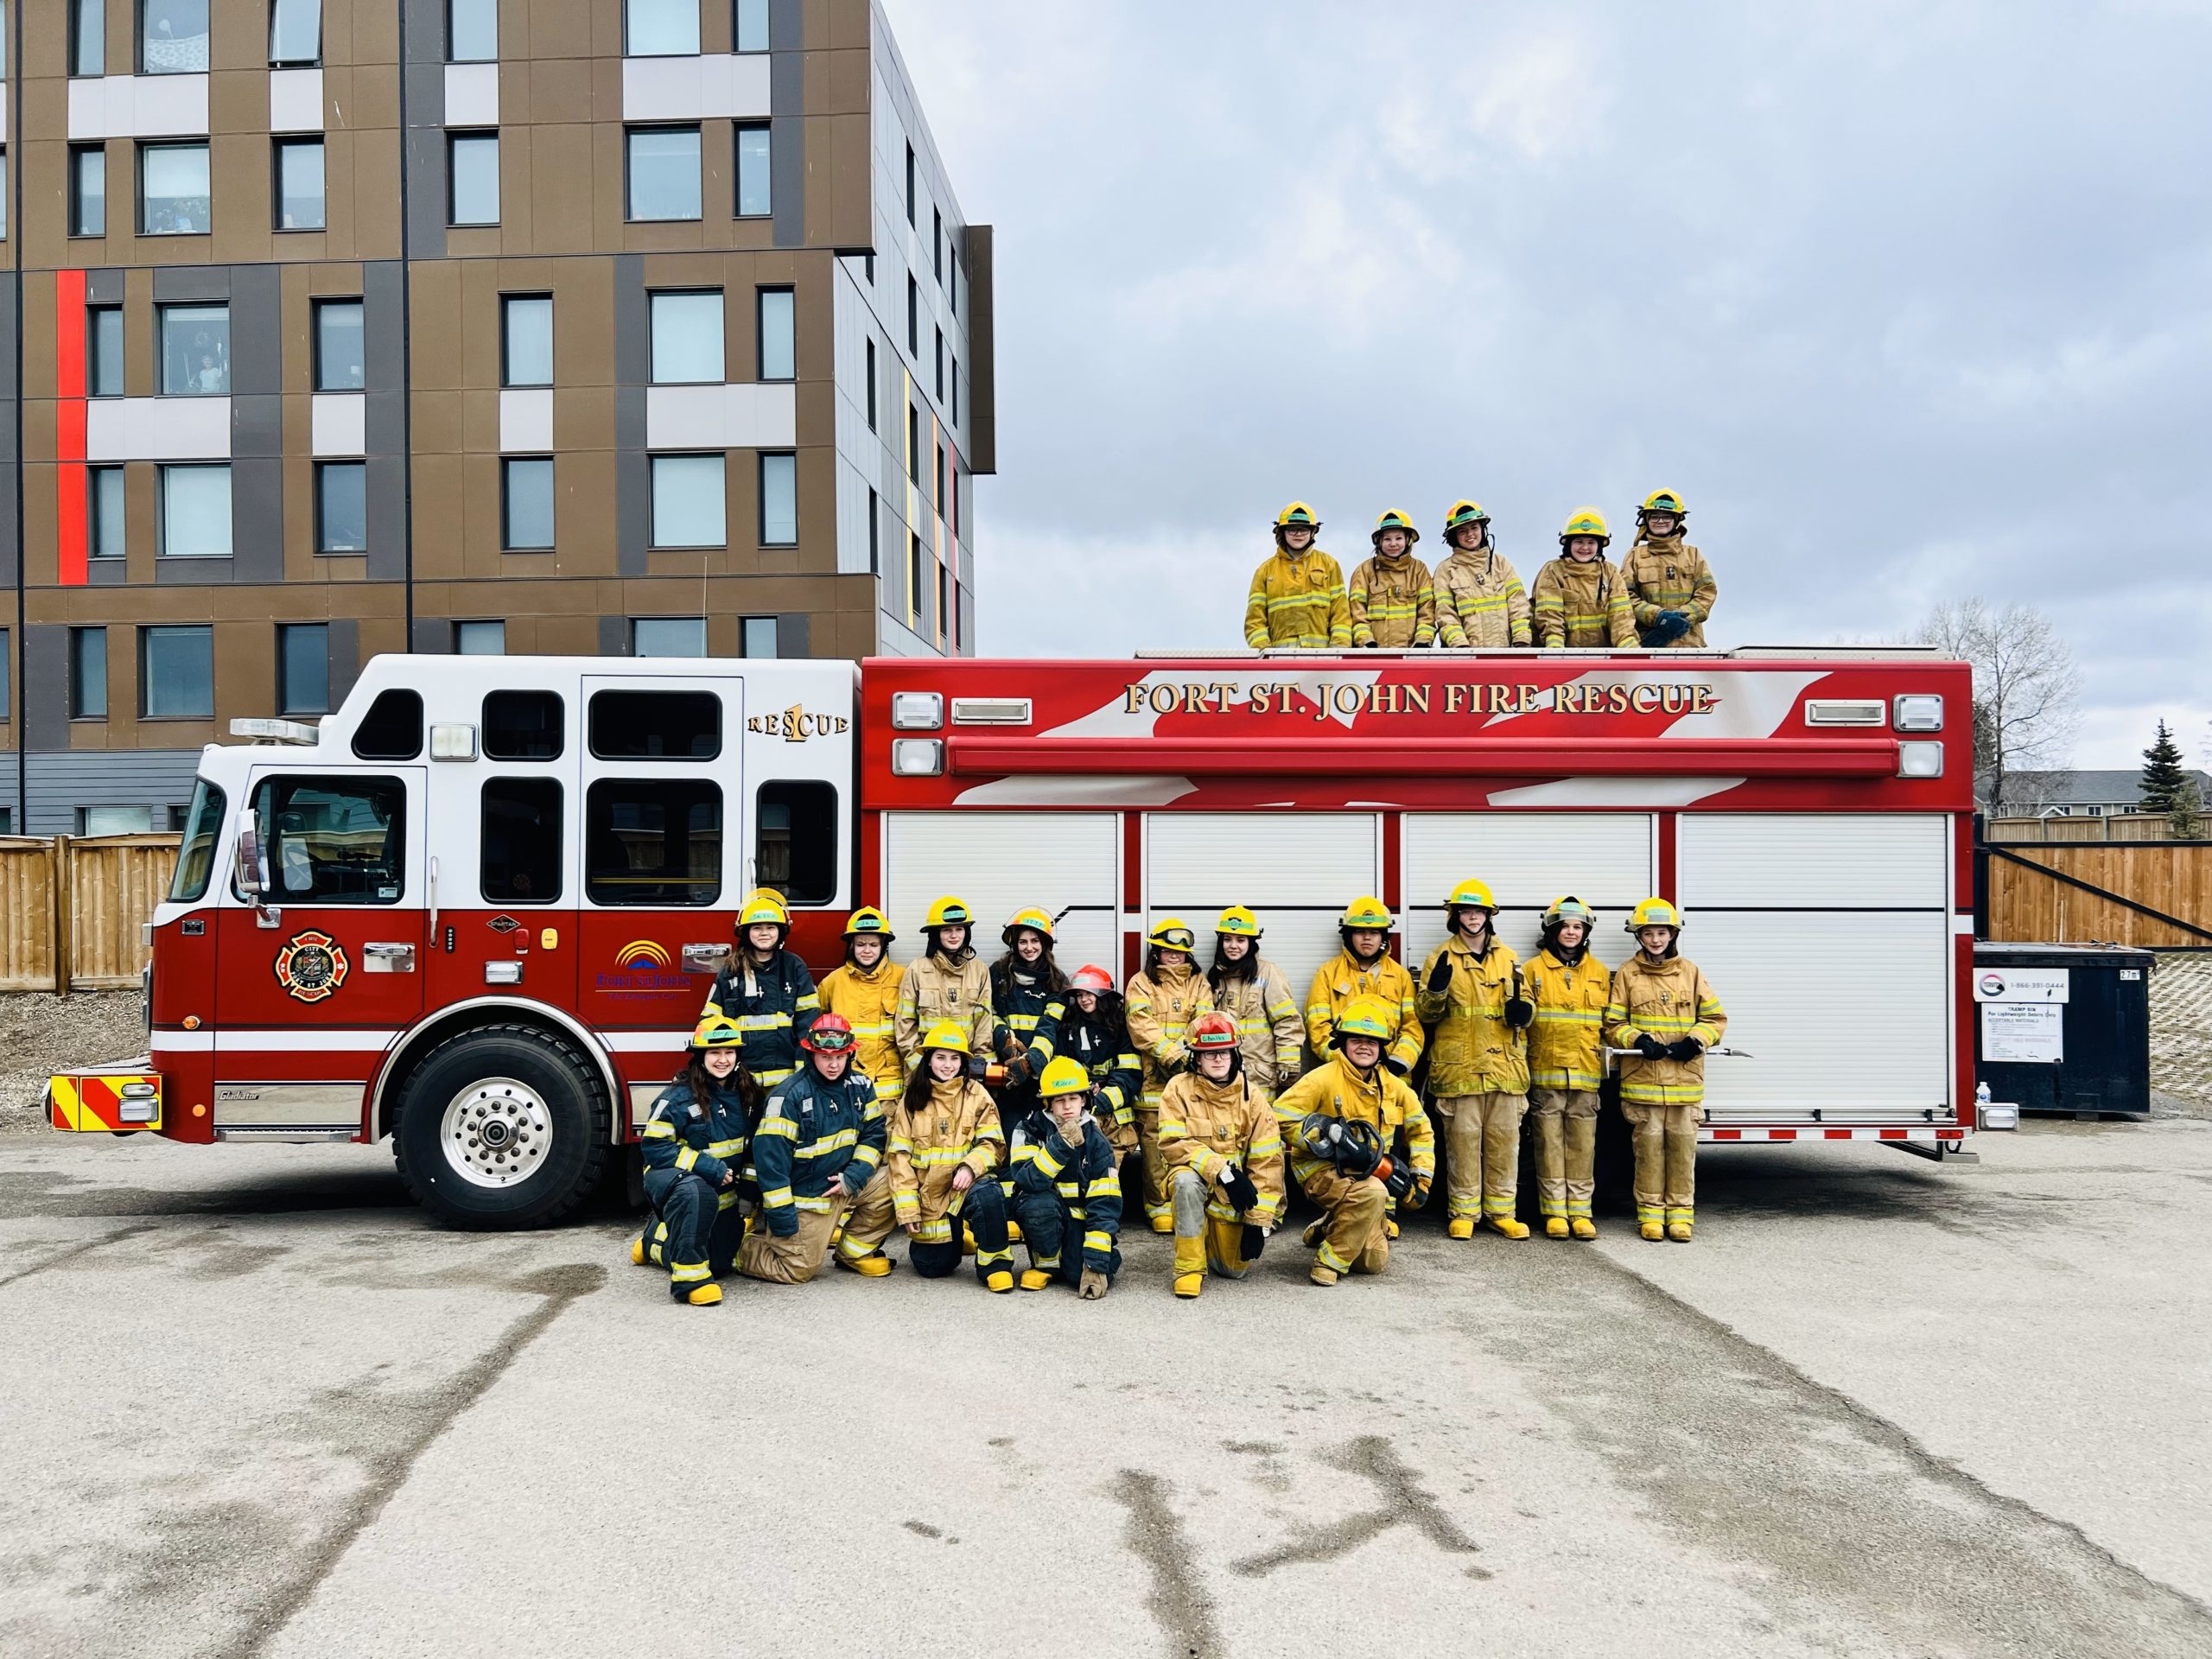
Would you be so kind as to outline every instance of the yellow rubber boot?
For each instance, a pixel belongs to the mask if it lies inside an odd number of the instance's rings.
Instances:
[[[877,1251],[855,1260],[844,1255],[841,1251],[835,1258],[837,1266],[863,1277],[878,1277],[888,1275],[893,1270],[893,1263],[887,1256]]]
[[[990,1273],[984,1281],[986,1289],[995,1294],[1011,1292],[1014,1287],[1014,1274],[1008,1270],[1001,1269]]]
[[[1149,1217],[1151,1230],[1154,1234],[1165,1236],[1172,1233],[1173,1230],[1173,1214],[1164,1212]]]
[[[645,1265],[646,1261],[646,1253],[645,1243],[642,1236],[632,1241],[628,1257],[633,1265]]]
[[[718,1305],[723,1300],[723,1294],[720,1285],[710,1281],[692,1288],[684,1298],[690,1305],[702,1306]]]
[[[1453,1216],[1447,1220],[1447,1236],[1455,1239],[1471,1239],[1475,1230],[1475,1218],[1465,1216]]]
[[[1206,1265],[1203,1238],[1179,1236],[1175,1238],[1173,1287],[1174,1296],[1184,1299],[1194,1299],[1201,1295],[1205,1284]]]
[[[1589,1218],[1578,1217],[1572,1218],[1570,1224],[1573,1239],[1580,1241],[1591,1241],[1597,1238],[1598,1233],[1593,1223]]]
[[[1639,1232],[1641,1238],[1647,1241],[1663,1242],[1665,1237],[1665,1230],[1662,1223],[1657,1220],[1645,1220],[1639,1223]]]
[[[1687,1243],[1692,1242],[1693,1235],[1692,1223],[1676,1221],[1668,1224],[1666,1230],[1667,1237],[1673,1242]]]
[[[976,1243],[971,1229],[963,1224],[962,1230],[962,1249],[963,1255],[973,1255],[976,1251]]]
[[[1050,1273],[1033,1267],[1023,1271],[1020,1276],[1020,1287],[1026,1291],[1040,1291],[1049,1287],[1052,1281],[1052,1276]]]
[[[1485,1217],[1485,1224],[1505,1238],[1517,1240],[1530,1236],[1530,1229],[1510,1215],[1492,1215]]]
[[[1009,1243],[1021,1243],[1023,1236],[1019,1223],[1009,1217],[1007,1222],[1007,1233]]]
[[[1384,1225],[1387,1239],[1395,1240],[1400,1236],[1400,1227],[1395,1220],[1386,1217]]]
[[[1545,1218],[1545,1230],[1548,1237],[1560,1239],[1567,1238],[1570,1235],[1569,1224],[1565,1217],[1554,1216]]]
[[[1309,1274],[1310,1281],[1315,1285],[1324,1287],[1333,1287],[1338,1283],[1340,1275],[1334,1270],[1317,1262],[1311,1268]]]

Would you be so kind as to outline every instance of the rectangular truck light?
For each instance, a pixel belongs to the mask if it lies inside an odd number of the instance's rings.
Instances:
[[[943,741],[935,739],[899,739],[892,744],[891,769],[894,776],[938,776],[943,773],[944,767]]]
[[[937,730],[944,725],[944,699],[942,694],[935,692],[895,692],[892,700],[891,723],[896,730]]]
[[[1923,741],[1905,741],[1898,743],[1898,777],[1910,779],[1936,779],[1943,775],[1943,750],[1941,743]]]
[[[1893,704],[1893,727],[1902,732],[1941,732],[1944,728],[1944,699],[1939,695],[1904,694],[1895,697]]]

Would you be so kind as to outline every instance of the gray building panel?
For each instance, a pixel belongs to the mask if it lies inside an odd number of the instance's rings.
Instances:
[[[407,528],[405,521],[408,500],[404,456],[372,454],[366,462],[367,549],[365,573],[369,580],[404,581],[407,574]]]
[[[234,461],[253,458],[281,457],[283,451],[283,398],[276,393],[235,394],[231,398],[231,454]],[[233,495],[237,493],[238,479],[233,472]]]
[[[156,303],[193,302],[226,301],[232,297],[232,267],[220,265],[163,267],[153,272],[153,292]]]
[[[801,247],[805,245],[804,120],[795,116],[771,118],[771,157],[772,235],[774,247]],[[788,63],[791,79],[798,80],[802,60],[794,54],[772,59],[772,103],[774,82]]]
[[[29,626],[22,641],[23,706],[17,710],[20,740],[32,750],[61,748],[67,741],[68,626],[35,624]]]
[[[617,570],[622,577],[636,577],[648,575],[648,550],[651,537],[652,506],[650,456],[641,448],[619,450],[615,459],[617,497]],[[634,389],[641,404],[644,397],[642,389]],[[625,389],[617,397],[627,397],[632,389]]]
[[[273,452],[268,458],[249,457],[234,460],[232,465],[232,556],[233,579],[253,583],[281,583],[284,575],[283,519],[283,461]],[[282,401],[274,397],[264,400],[273,405]]]
[[[780,614],[778,618],[778,656],[784,658],[804,658],[810,654],[810,617],[806,613]]]
[[[157,558],[156,564],[156,585],[173,586],[223,585],[234,581],[235,556],[229,558],[197,557]],[[233,536],[238,534],[238,492],[233,487]]]
[[[446,137],[442,126],[411,125],[407,132],[403,165],[408,175],[404,238],[410,258],[442,257],[446,252],[448,201]],[[410,86],[419,79],[434,87],[437,104],[442,105],[442,67],[413,68],[408,72]],[[410,121],[418,118],[410,105]]]
[[[80,808],[116,806],[150,808],[152,826],[156,831],[168,829],[170,810],[189,804],[200,753],[196,750],[137,749],[33,752],[27,759],[28,806],[23,832],[39,836],[77,834]]]
[[[364,365],[365,390],[372,397],[380,392],[398,393],[404,385],[404,266],[399,261],[374,261],[363,265],[363,295],[365,361]]]
[[[620,657],[629,655],[629,631],[627,617],[602,615],[598,620],[599,654],[607,657]]]
[[[368,391],[365,394],[364,419],[365,454],[372,457],[404,455],[406,447],[406,393],[397,390]]]
[[[447,618],[415,618],[410,648],[414,652],[426,654],[451,654],[453,650],[453,625]]]
[[[281,269],[276,265],[235,266],[228,269],[232,395],[276,394],[283,391],[282,362]]]
[[[88,270],[86,273],[86,300],[89,304],[112,305],[124,303],[126,296],[125,284],[127,270],[121,267],[105,267]]]

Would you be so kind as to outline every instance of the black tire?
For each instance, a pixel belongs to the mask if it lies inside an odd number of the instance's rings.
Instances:
[[[611,1111],[602,1081],[585,1055],[571,1042],[533,1027],[501,1024],[472,1030],[440,1043],[416,1065],[404,1086],[393,1146],[398,1173],[410,1196],[444,1226],[469,1230],[511,1230],[548,1226],[573,1213],[588,1199],[605,1175],[611,1158]],[[481,1082],[506,1077],[526,1086],[543,1104],[550,1144],[537,1154],[536,1168],[510,1185],[483,1185],[464,1176],[443,1145],[444,1121],[449,1103]]]

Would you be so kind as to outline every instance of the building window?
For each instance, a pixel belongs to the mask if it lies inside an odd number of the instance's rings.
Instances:
[[[865,397],[866,415],[868,429],[873,433],[878,429],[877,402],[878,398],[877,383],[878,378],[876,346],[872,334],[865,342],[865,359],[866,389]]]
[[[498,0],[448,0],[448,60],[454,62],[494,61],[498,56]]]
[[[354,554],[366,551],[366,519],[365,461],[334,461],[315,462],[316,551],[326,554]]]
[[[798,539],[795,454],[788,453],[763,453],[759,459],[760,499],[760,543],[764,546],[795,545]]]
[[[764,382],[795,379],[795,300],[793,291],[787,289],[762,289],[757,293],[758,378]]]
[[[563,788],[556,779],[521,776],[486,779],[480,791],[480,892],[486,903],[495,906],[550,904],[560,899],[563,887]]]
[[[5,165],[6,155],[5,145],[0,145],[0,238],[7,235],[7,173]]]
[[[944,337],[942,327],[935,329],[934,380],[936,397],[941,404],[944,402],[946,391],[946,355]]]
[[[228,464],[209,465],[166,465],[158,468],[158,554],[165,557],[229,557],[232,553],[231,477]]]
[[[105,719],[107,715],[107,641],[105,627],[76,627],[69,632],[69,715],[73,719]]]
[[[941,211],[932,209],[932,245],[933,276],[941,287],[944,280],[944,233]]]
[[[721,289],[685,292],[655,293],[649,296],[650,372],[653,384],[721,384],[725,378],[724,296]]]
[[[919,301],[918,283],[910,274],[907,283],[907,349],[909,356],[918,361],[919,327]]]
[[[161,354],[159,390],[163,395],[218,396],[230,392],[228,304],[219,302],[211,304],[179,304],[157,307]]]
[[[913,147],[910,142],[905,148],[905,212],[910,227],[917,226],[917,177],[916,154]]]
[[[507,387],[550,386],[553,374],[552,298],[549,296],[506,296],[502,297],[502,327],[503,346],[502,385]]]
[[[282,715],[318,715],[328,712],[329,666],[327,624],[281,625],[278,629],[278,710]]]
[[[124,395],[124,318],[120,307],[104,306],[88,308],[88,344],[87,385],[89,395],[95,397],[120,397]]]
[[[657,548],[716,547],[727,544],[724,454],[654,455],[651,460],[652,500],[652,545]]]
[[[700,52],[700,0],[625,0],[625,54],[628,56],[695,55]]]
[[[871,487],[868,494],[868,538],[870,576],[880,576],[880,499],[876,491]]]
[[[0,721],[10,718],[11,674],[10,637],[7,631],[0,629]],[[8,833],[4,829],[0,829],[0,834]]]
[[[208,147],[205,141],[194,143],[146,143],[139,146],[142,235],[207,234],[211,225]]]
[[[706,655],[704,619],[701,617],[632,618],[632,656],[640,658],[696,658]]]
[[[778,656],[779,620],[773,616],[753,616],[741,618],[741,656],[749,658],[772,658]]]
[[[503,458],[502,462],[502,546],[507,550],[547,550],[554,547],[554,461],[550,456]]]
[[[321,0],[272,0],[269,61],[271,67],[314,67],[321,62]]]
[[[949,422],[957,429],[959,421],[959,373],[957,358],[949,359],[945,387],[949,398]]]
[[[76,813],[78,835],[89,837],[150,833],[154,810],[149,806],[110,805],[79,807]]]
[[[70,234],[76,236],[104,236],[105,223],[105,149],[101,143],[71,146],[69,152],[69,200]]]
[[[594,906],[703,906],[714,905],[721,892],[721,794],[718,785],[706,780],[600,779],[587,789],[586,830],[586,895]]]
[[[737,217],[766,217],[772,213],[772,201],[771,171],[771,131],[767,124],[753,124],[736,127]]]
[[[139,40],[139,72],[146,75],[206,73],[209,67],[208,34],[208,0],[138,0]]]
[[[321,300],[315,302],[315,385],[317,391],[359,391],[365,386],[365,312],[361,300]]]
[[[768,0],[736,0],[734,32],[735,50],[741,53],[764,52],[769,49]]]
[[[454,134],[449,140],[449,185],[448,224],[456,226],[497,225],[499,219],[499,143],[497,132]]]
[[[505,652],[505,622],[500,620],[458,621],[454,626],[454,647],[456,654],[504,656]],[[487,753],[490,750],[490,741],[487,734]],[[558,754],[557,746],[553,753]]]
[[[941,641],[945,635],[948,608],[948,574],[946,567],[941,563],[936,566],[936,632]]]
[[[918,628],[924,607],[924,596],[922,585],[923,568],[923,551],[918,534],[910,532],[909,582],[907,592],[909,622]]]
[[[695,128],[635,130],[626,132],[627,180],[627,216],[632,221],[698,220],[702,216],[700,130]],[[691,10],[696,22],[696,3]]]
[[[965,650],[968,646],[968,598],[965,591],[956,585],[953,589],[955,616],[952,644],[956,652]]]
[[[326,224],[325,149],[322,138],[280,140],[275,143],[276,230],[323,230]]]
[[[121,466],[102,466],[87,468],[87,512],[91,556],[122,558],[126,553],[124,472]]]
[[[940,443],[933,446],[935,457],[933,506],[942,515],[946,510],[946,454],[944,446]]]
[[[143,718],[209,718],[213,714],[212,648],[212,628],[207,626],[165,626],[141,628],[141,702]]]
[[[921,442],[918,408],[909,400],[907,410],[907,454],[910,480],[918,485],[922,481],[920,457]]]
[[[105,0],[71,0],[69,13],[69,73],[75,76],[99,76],[105,74]]]

